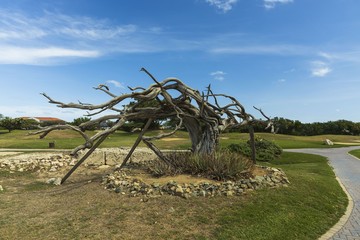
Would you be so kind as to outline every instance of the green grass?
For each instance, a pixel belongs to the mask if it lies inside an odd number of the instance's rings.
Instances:
[[[285,149],[298,148],[325,148],[342,147],[347,145],[345,144],[336,144],[332,146],[328,146],[324,144],[324,139],[329,139],[334,142],[338,142],[347,143],[351,145],[355,144],[360,145],[360,136],[340,135],[328,135],[306,136],[298,136],[278,134],[262,133],[257,133],[256,136],[262,138],[273,141],[280,146]],[[228,145],[232,143],[237,143],[247,141],[249,138],[248,134],[242,133],[244,134],[234,133],[225,133],[220,141],[224,146]]]
[[[85,142],[77,133],[69,130],[53,131],[45,139],[39,139],[39,135],[26,135],[30,131],[16,130],[9,133],[6,131],[0,131],[0,148],[48,149],[49,142],[55,142],[56,148],[59,149],[71,149]],[[329,139],[334,142],[342,142],[351,145],[355,144],[360,145],[360,136],[338,135],[302,136],[294,136],[277,134],[259,133],[256,136],[275,142],[284,149],[295,148],[318,148],[341,147],[346,145],[340,144],[336,144],[333,146],[328,146],[324,145],[324,140]],[[100,147],[129,147],[133,145],[139,133],[129,133],[121,131],[117,131],[101,144]],[[188,138],[188,133],[184,131],[179,131],[172,136],[171,135],[172,141],[160,140],[155,141],[155,144],[162,149],[188,149],[190,146],[190,142]],[[249,135],[245,133],[225,133],[221,135],[220,142],[221,146],[226,146],[232,143],[238,143],[247,141],[249,139]],[[149,132],[145,135],[153,135],[158,134],[163,131],[158,130]],[[86,131],[91,136],[97,133],[94,131]],[[141,142],[140,146],[145,147]]]
[[[288,188],[284,188],[273,190],[265,190],[255,193],[251,201],[245,204],[236,204],[229,210],[224,211],[218,222],[220,226],[217,230],[217,239],[316,239],[328,230],[331,226],[335,224],[345,211],[347,203],[347,197],[335,179],[335,176],[328,164],[326,159],[320,156],[297,153],[284,153],[282,158],[274,162],[274,166],[282,168],[287,174],[291,182]]]
[[[0,171],[0,179],[4,181],[5,190],[11,183],[18,187],[18,194],[6,190],[0,196],[0,235],[5,239],[39,239],[43,238],[54,239],[82,239],[90,237],[94,239],[114,238],[135,239],[243,239],[251,240],[264,239],[298,239],[317,239],[336,223],[345,211],[347,204],[347,197],[337,182],[334,173],[324,157],[308,154],[284,152],[281,158],[267,165],[283,169],[288,176],[291,183],[288,188],[263,189],[241,197],[192,198],[187,200],[182,198],[166,196],[152,199],[147,203],[141,203],[138,198],[131,198],[106,191],[96,182],[83,184],[75,182],[58,187],[50,186],[38,181],[33,173],[9,173],[5,171]],[[169,213],[170,207],[176,210]],[[19,183],[24,185],[20,190]]]
[[[360,149],[356,150],[353,150],[349,152],[350,154],[360,159]]]
[[[55,186],[55,185],[48,184],[44,182],[36,181],[34,182],[32,182],[28,184],[24,185],[24,190],[27,191],[38,191],[48,189]]]
[[[25,171],[23,172],[17,172],[19,171],[11,172],[9,171],[4,169],[0,169],[0,179],[3,178],[15,178],[20,177],[28,179],[33,179],[34,177],[32,173],[30,172]]]

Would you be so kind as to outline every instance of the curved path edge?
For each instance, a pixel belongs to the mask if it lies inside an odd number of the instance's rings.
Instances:
[[[354,206],[354,202],[353,199],[349,193],[346,188],[343,184],[338,176],[336,176],[336,179],[348,198],[348,205],[344,214],[334,226],[330,228],[327,232],[320,237],[319,240],[327,240],[334,236],[339,230],[341,230],[349,219],[353,210]]]
[[[360,149],[359,145],[352,147],[335,148],[309,149],[287,149],[283,151],[315,154],[323,156],[327,158],[329,164],[333,169],[336,179],[348,198],[348,205],[344,214],[335,225],[319,238],[319,240],[331,239],[334,240],[343,239],[350,240],[360,240],[360,228],[359,213],[360,189],[358,188],[359,182],[359,177],[354,178],[354,174],[360,175],[360,159],[348,153],[352,150]],[[355,173],[353,169],[357,169]]]

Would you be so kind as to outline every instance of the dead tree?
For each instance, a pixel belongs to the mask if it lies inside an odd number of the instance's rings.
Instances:
[[[78,146],[72,151],[71,155],[76,155],[79,150],[86,149],[90,149],[78,162],[62,180],[63,183],[71,174],[106,138],[124,125],[127,121],[131,121],[135,119],[143,119],[148,121],[121,166],[124,166],[138,144],[142,141],[151,149],[156,153],[158,157],[166,163],[172,165],[156,146],[150,141],[170,136],[183,127],[187,129],[191,143],[191,152],[199,154],[211,154],[217,149],[219,142],[219,137],[220,133],[229,128],[235,128],[248,125],[252,130],[252,124],[258,121],[263,121],[255,118],[246,112],[244,107],[233,97],[223,94],[214,94],[209,84],[206,93],[195,90],[185,84],[180,80],[176,78],[168,78],[160,82],[143,67],[140,71],[143,71],[155,82],[146,89],[141,87],[130,88],[131,92],[126,94],[116,95],[111,92],[108,86],[102,84],[94,88],[103,92],[111,97],[109,101],[99,104],[71,103],[64,103],[53,99],[45,93],[41,94],[48,99],[50,104],[55,104],[61,108],[72,108],[86,110],[88,117],[93,117],[106,112],[110,114],[101,116],[77,126],[66,125],[56,126],[51,126],[45,129],[40,130],[30,134],[41,134],[40,138],[44,137],[50,132],[57,129],[71,129],[79,133],[84,138],[85,143]],[[148,127],[154,119],[177,118],[179,122],[173,131],[150,137],[144,135]],[[87,127],[109,120],[117,122],[110,128],[102,131],[90,137],[85,132]],[[130,106],[121,107],[124,101],[129,99],[136,100],[137,104]],[[149,107],[141,107],[142,103],[156,100],[157,105]],[[228,104],[224,106],[220,106],[219,99],[228,100]],[[266,118],[270,126],[272,121],[259,109],[255,108]],[[250,139],[254,139],[253,133],[250,129]]]

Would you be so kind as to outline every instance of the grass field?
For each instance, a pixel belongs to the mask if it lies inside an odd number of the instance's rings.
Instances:
[[[39,139],[39,136],[35,135],[27,135],[28,131],[17,130],[10,133],[6,131],[0,131],[0,148],[46,149],[49,145],[49,142],[55,142],[56,148],[61,149],[71,149],[83,143],[84,141],[77,133],[69,130],[53,131],[45,139]],[[348,145],[360,145],[360,136],[338,135],[302,136],[294,136],[277,134],[259,133],[256,136],[273,141],[285,149],[292,148],[313,148],[336,147],[340,147]],[[185,149],[189,148],[190,144],[188,137],[188,133],[183,131],[179,131],[169,138],[156,141],[155,142],[158,147],[162,149]],[[129,133],[121,131],[118,131],[109,136],[107,140],[102,143],[100,147],[128,147],[132,145],[137,137],[139,133]],[[249,138],[248,134],[242,133],[226,133],[221,135],[220,143],[223,147],[232,143],[237,143],[247,141]],[[336,144],[333,146],[328,146],[324,145],[324,139],[329,139]],[[152,135],[160,133],[160,131],[152,131],[146,134]],[[97,133],[89,131],[88,134],[91,135]],[[141,144],[140,146],[145,146]]]
[[[360,150],[352,150],[354,151],[350,151],[349,153],[360,159]]]
[[[187,200],[182,198],[167,196],[151,199],[147,202],[141,202],[139,198],[132,198],[104,190],[99,183],[101,174],[89,175],[76,173],[68,183],[62,186],[52,187],[38,181],[38,176],[34,173],[18,173],[10,174],[4,171],[0,171],[0,182],[6,191],[0,193],[0,235],[2,239],[150,239],[300,239],[316,239],[324,233],[341,217],[345,210],[347,202],[346,196],[336,181],[334,175],[325,158],[319,156],[296,153],[284,153],[281,159],[275,161],[272,165],[284,169],[292,183],[287,188],[269,189],[260,190],[240,197],[191,198]]]
[[[269,165],[281,168],[286,172],[291,182],[288,188],[266,189],[239,197],[192,198],[188,200],[177,197],[167,196],[151,199],[147,202],[141,202],[139,198],[131,198],[104,190],[100,184],[102,173],[76,172],[66,184],[56,187],[47,185],[36,173],[10,173],[0,169],[0,183],[5,189],[0,195],[0,236],[5,239],[107,239],[272,239],[316,239],[334,225],[343,214],[347,205],[347,198],[336,180],[333,172],[326,159],[320,156],[306,154],[285,152],[279,160],[274,161]],[[0,148],[48,149],[48,143],[54,141],[58,149],[69,149],[81,144],[83,140],[75,133],[70,131],[54,131],[45,139],[40,139],[36,136],[27,136],[25,131],[13,131],[12,133],[0,132]],[[356,136],[340,136],[330,135],[306,137],[266,134],[257,134],[257,136],[277,143],[284,148],[327,147],[323,144],[324,138],[341,143],[333,147],[359,144],[360,138]],[[165,149],[187,149],[190,144],[186,132],[180,132],[167,139],[156,141],[156,145]],[[100,147],[131,146],[138,135],[119,131],[109,137]],[[220,141],[222,146],[234,143],[247,141],[248,134],[228,133],[222,135]],[[360,150],[352,154],[359,156]],[[148,134],[158,134],[157,130]]]

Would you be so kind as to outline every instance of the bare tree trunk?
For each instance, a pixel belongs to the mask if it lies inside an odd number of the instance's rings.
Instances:
[[[189,133],[189,135],[192,145],[191,150],[192,148],[192,152],[200,154],[211,154],[217,149],[219,141],[219,132],[217,128],[209,124],[202,126],[200,124],[196,119],[190,118],[184,118],[184,124]]]

